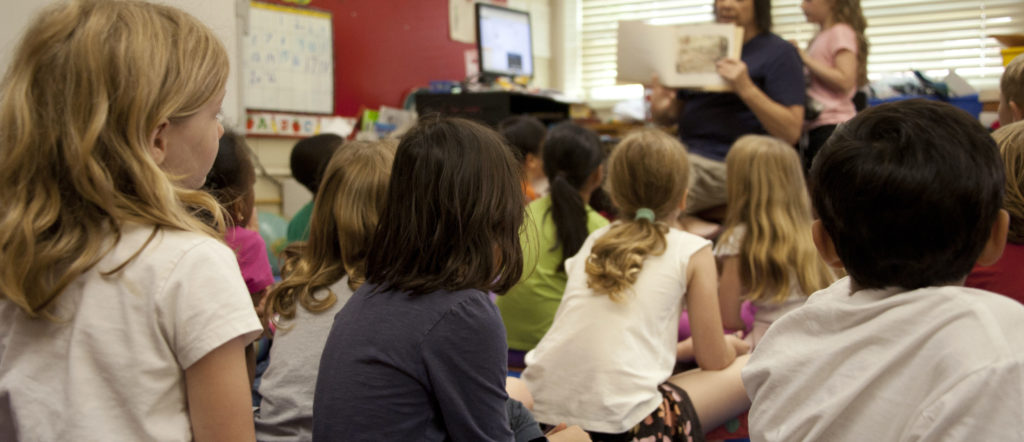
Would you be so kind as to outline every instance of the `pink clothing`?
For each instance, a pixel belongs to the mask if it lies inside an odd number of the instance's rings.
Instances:
[[[1024,245],[1020,244],[1007,243],[1001,258],[994,265],[985,267],[975,266],[967,278],[964,286],[982,289],[1004,295],[1024,304],[1024,278],[1021,274],[1021,270],[1024,266]]]
[[[809,130],[821,126],[839,124],[852,118],[857,113],[852,100],[856,92],[856,87],[844,92],[837,92],[829,88],[819,79],[806,70],[807,75],[811,80],[810,85],[807,90],[808,97],[816,101],[822,105],[822,110],[818,118],[808,123],[805,129]],[[835,67],[835,57],[840,51],[847,50],[856,55],[858,51],[856,32],[848,25],[844,23],[838,23],[822,31],[813,39],[807,52],[810,57],[823,62],[830,66]]]
[[[259,233],[240,227],[236,226],[228,229],[225,235],[225,242],[235,253],[243,277],[250,294],[256,294],[274,283],[274,278],[270,265],[265,243]]]

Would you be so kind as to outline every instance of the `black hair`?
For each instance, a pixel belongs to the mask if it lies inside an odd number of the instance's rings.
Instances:
[[[546,128],[540,120],[535,117],[527,115],[514,115],[501,120],[498,124],[498,130],[505,138],[513,149],[516,157],[520,162],[525,162],[527,154],[539,155],[541,144],[546,132]]]
[[[480,124],[463,119],[426,116],[402,138],[395,156],[385,205],[367,256],[367,282],[419,295],[442,290],[476,289],[504,293],[520,280],[523,267],[519,230],[524,217],[524,198],[520,181],[520,169],[510,149],[498,133]]]
[[[551,216],[556,228],[557,242],[553,250],[561,246],[563,257],[559,269],[563,268],[565,259],[576,254],[588,235],[586,206],[579,192],[604,159],[604,151],[598,135],[593,131],[569,122],[562,122],[549,130],[543,144],[543,169],[550,182]]]
[[[253,186],[255,182],[255,171],[253,155],[244,138],[239,134],[226,128],[220,140],[217,155],[202,189],[211,194],[228,213],[233,225],[244,226],[248,224],[255,204]]]
[[[893,286],[909,289],[955,282],[969,272],[985,245],[1002,203],[1004,191],[1004,169],[995,142],[980,123],[965,112],[945,103],[918,99],[897,102],[869,108],[838,128],[815,158],[810,173],[810,184],[813,204],[834,244],[837,253],[853,280],[862,288],[880,288]]]
[[[290,154],[290,166],[293,177],[313,193],[316,194],[325,168],[335,150],[343,144],[344,139],[336,134],[324,133],[297,141]]]

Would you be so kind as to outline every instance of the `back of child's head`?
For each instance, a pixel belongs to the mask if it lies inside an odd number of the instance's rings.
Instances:
[[[836,253],[853,280],[862,288],[899,287],[909,289],[957,282],[969,272],[983,249],[1002,204],[1005,182],[1003,165],[994,141],[978,121],[963,111],[945,103],[916,99],[882,105],[868,109],[838,128],[815,158],[810,175],[813,202],[822,224],[834,244]]]
[[[496,132],[477,123],[462,119],[430,116],[424,118],[403,137],[398,145],[384,209],[367,257],[367,281],[414,294],[424,294],[440,290],[476,289],[504,293],[519,280],[523,268],[519,231],[524,215],[519,166],[502,137]]]
[[[867,24],[860,5],[860,0],[832,0],[832,9],[833,19],[838,23],[844,23],[850,26],[855,31],[857,40],[857,58],[858,62],[857,71],[857,86],[863,86],[868,83],[867,74],[867,58],[869,46],[865,33]]]
[[[722,239],[726,241],[741,228],[745,232],[739,245],[740,265],[740,277],[748,299],[784,301],[790,294],[791,284],[797,283],[806,295],[827,286],[832,281],[831,273],[818,256],[811,237],[812,213],[799,155],[793,147],[776,138],[762,135],[747,135],[738,139],[731,147],[726,157],[727,194],[728,202],[726,219]]]
[[[1008,234],[1008,241],[1015,244],[1024,244],[1024,121],[1020,121],[1001,127],[992,134],[1001,152],[1006,174],[1005,198],[1003,206],[1009,214],[1010,218]]]
[[[236,226],[247,226],[250,221],[255,204],[254,187],[256,176],[253,155],[244,137],[231,130],[226,130],[220,140],[217,155],[212,167],[207,176],[203,189],[212,194],[226,211],[232,224]]]
[[[356,290],[366,279],[366,258],[385,202],[397,141],[388,139],[376,142],[356,141],[347,143],[336,151],[326,166],[312,215],[309,241],[289,245],[289,258],[284,267],[285,279],[268,294],[269,317],[276,313],[285,320],[294,318],[297,304],[311,312],[323,311],[334,305],[337,298],[333,292],[323,297],[313,297],[314,292],[331,285],[347,275],[349,289]]]
[[[192,209],[210,210],[216,226],[223,226],[223,216],[214,199],[205,193],[176,186],[154,158],[153,138],[158,128],[192,116],[222,93],[229,73],[227,52],[210,30],[193,17],[172,7],[144,2],[84,0],[53,5],[40,13],[21,38],[2,83],[0,111],[0,249],[4,265],[0,275],[2,294],[33,316],[38,315],[70,282],[99,261],[109,250],[105,235],[112,233],[117,237],[126,221],[213,234],[211,229],[192,215]],[[206,170],[192,170],[197,174],[205,177]]]
[[[546,129],[542,122],[535,117],[527,115],[514,115],[501,120],[498,124],[498,131],[508,142],[513,147],[517,159],[521,162],[525,162],[528,154],[540,157],[540,148],[546,133]]]
[[[344,139],[336,134],[324,133],[303,139],[297,142],[290,153],[290,166],[293,177],[316,195],[325,168],[335,151],[344,143]]]
[[[1012,103],[1016,106],[1019,114],[1024,112],[1024,56],[1017,55],[1005,68],[1000,81],[1000,88],[1002,103],[1000,103],[1001,123],[1008,124],[1015,120],[1011,117],[1003,117],[1002,112],[1010,113],[1009,105]]]
[[[550,182],[551,216],[556,228],[557,240],[562,249],[562,261],[576,254],[588,235],[586,206],[580,193],[588,183],[588,180],[601,164],[604,159],[604,152],[598,135],[593,131],[569,122],[565,122],[557,125],[548,131],[543,143],[543,169]]]
[[[665,250],[668,227],[662,220],[669,218],[681,207],[688,185],[689,165],[686,149],[677,139],[659,130],[648,129],[632,133],[623,139],[612,152],[608,165],[608,186],[611,199],[620,211],[621,219],[595,242],[586,264],[589,287],[599,293],[608,294],[614,300],[624,300],[626,290],[637,280],[645,258],[662,254]]]

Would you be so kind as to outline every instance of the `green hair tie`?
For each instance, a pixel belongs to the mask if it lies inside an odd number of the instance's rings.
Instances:
[[[651,222],[655,222],[655,214],[652,209],[646,208],[639,208],[636,212],[634,219],[636,220],[645,219]]]

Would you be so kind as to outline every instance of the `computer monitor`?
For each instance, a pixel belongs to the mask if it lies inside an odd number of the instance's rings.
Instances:
[[[530,17],[528,12],[519,11],[484,3],[476,3],[477,44],[480,73],[484,79],[492,79],[499,76],[522,76],[533,77],[533,62]]]

